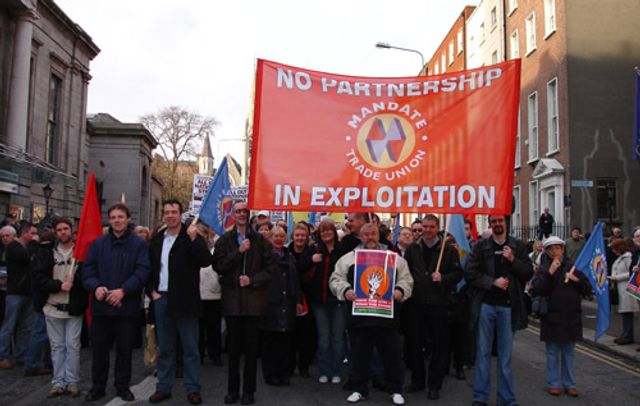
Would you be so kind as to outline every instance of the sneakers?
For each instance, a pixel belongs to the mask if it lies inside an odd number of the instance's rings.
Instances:
[[[62,387],[58,386],[52,386],[49,391],[47,395],[47,398],[55,398],[60,396],[64,394],[66,392],[65,391]]]
[[[395,393],[391,395],[391,398],[394,405],[403,405],[405,404],[405,400],[401,393]]]
[[[578,396],[578,392],[576,388],[574,387],[570,388],[565,389],[565,393],[570,396],[572,397],[576,397]]]
[[[341,382],[341,377],[339,376],[333,376],[331,379],[331,383],[334,384],[340,384]]]
[[[361,393],[357,392],[353,392],[347,399],[347,402],[352,403],[356,403],[362,400],[365,400],[365,398]]]
[[[77,384],[69,384],[66,389],[66,393],[70,395],[72,397],[78,397],[80,394],[80,390]]]
[[[548,388],[548,393],[553,396],[559,396],[561,393],[561,389],[556,387],[552,387]]]
[[[319,383],[324,384],[328,383],[329,379],[328,376],[324,375],[321,375],[318,380]]]

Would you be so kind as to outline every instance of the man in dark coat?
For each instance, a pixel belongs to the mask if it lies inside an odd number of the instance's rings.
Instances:
[[[229,364],[228,392],[224,399],[225,404],[237,403],[239,396],[240,387],[239,364],[241,350],[244,350],[245,360],[243,382],[242,404],[253,404],[256,387],[256,375],[260,318],[265,315],[270,281],[277,270],[276,260],[273,254],[271,244],[260,234],[251,230],[248,224],[249,211],[246,202],[237,202],[233,207],[234,228],[225,234],[216,242],[213,257],[213,267],[221,276],[222,298],[222,311],[227,324]]]
[[[461,267],[457,250],[439,237],[439,218],[429,213],[423,220],[423,235],[407,249],[405,256],[414,280],[413,295],[402,309],[411,314],[410,329],[407,339],[413,364],[412,382],[407,390],[412,392],[424,389],[426,373],[422,356],[423,343],[427,334],[429,339],[431,354],[428,381],[428,399],[434,400],[439,398],[443,380],[448,368],[448,308],[453,289],[463,276],[463,271]],[[442,260],[438,272],[435,270],[442,250]],[[445,244],[443,252],[441,246]]]
[[[514,331],[527,327],[528,313],[524,300],[524,285],[533,276],[533,267],[523,243],[507,234],[505,215],[489,215],[488,219],[492,232],[491,237],[480,240],[473,249],[465,268],[465,277],[469,286],[471,302],[471,326],[477,333],[476,365],[473,392],[473,406],[487,405],[490,396],[491,382],[491,356],[494,333],[497,332],[498,372],[498,404],[515,404],[515,393],[510,364]]]
[[[140,327],[139,316],[142,303],[142,291],[149,277],[149,260],[146,242],[135,234],[129,226],[130,220],[129,210],[122,202],[109,207],[108,213],[110,228],[107,234],[95,240],[90,247],[81,274],[83,287],[92,294],[91,310],[92,314],[91,339],[93,356],[92,361],[92,387],[84,400],[94,401],[104,397],[109,368],[109,353],[115,339],[116,357],[114,376],[117,395],[123,400],[132,402],[135,398],[129,387],[131,376],[131,358],[136,335]]]
[[[37,230],[30,222],[21,222],[18,232],[18,238],[9,243],[6,247],[7,285],[7,294],[5,300],[5,315],[0,333],[0,369],[7,369],[12,367],[9,350],[12,337],[16,334],[16,343],[13,356],[17,360],[26,355],[30,334],[36,319],[32,298],[32,285],[30,273],[30,259],[34,251],[32,242],[37,236]],[[38,243],[34,243],[36,248]]]
[[[540,217],[539,222],[539,239],[542,239],[542,235],[545,238],[549,237],[552,233],[553,229],[554,220],[553,216],[549,212],[549,208],[545,208],[544,211]]]
[[[150,396],[149,403],[157,403],[170,398],[176,370],[176,343],[179,335],[183,354],[183,381],[187,394],[187,400],[192,404],[202,404],[200,380],[200,360],[198,343],[199,337],[199,318],[201,314],[200,285],[200,268],[211,265],[211,255],[204,240],[197,232],[196,224],[191,224],[188,228],[181,223],[182,206],[180,202],[174,199],[163,202],[163,220],[167,228],[162,232],[157,233],[150,243],[151,276],[147,288],[152,300],[157,334],[160,349],[157,368],[158,381],[155,393]]]

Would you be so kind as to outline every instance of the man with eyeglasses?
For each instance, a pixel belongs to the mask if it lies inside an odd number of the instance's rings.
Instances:
[[[226,233],[216,242],[213,257],[213,267],[221,276],[222,298],[222,313],[225,317],[228,334],[229,373],[228,380],[228,392],[224,399],[225,404],[235,404],[240,400],[243,405],[254,404],[254,394],[256,390],[256,377],[260,318],[265,315],[270,281],[278,268],[271,244],[259,233],[252,230],[248,224],[249,212],[246,201],[236,202],[233,209],[234,228]],[[242,395],[240,399],[240,383],[239,367],[241,351],[245,356]]]
[[[412,233],[413,237],[413,240],[416,241],[422,236],[423,232],[423,225],[421,220],[417,219],[412,223],[411,228]]]

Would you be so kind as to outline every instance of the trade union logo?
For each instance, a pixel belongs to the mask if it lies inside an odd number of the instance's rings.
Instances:
[[[222,218],[221,224],[222,224],[224,231],[230,231],[235,224],[232,214],[233,210],[233,201],[229,196],[224,196],[221,201],[219,207],[219,212]]]
[[[415,130],[409,121],[405,118],[397,114],[389,113],[378,114],[364,121],[357,134],[357,149],[359,154],[366,163],[373,167],[381,169],[388,169],[401,163],[407,159],[412,152],[415,145]]]

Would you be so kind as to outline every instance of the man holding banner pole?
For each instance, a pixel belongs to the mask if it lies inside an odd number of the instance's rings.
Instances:
[[[497,334],[498,363],[497,368],[497,403],[503,405],[516,405],[516,400],[511,368],[511,355],[514,335],[515,331],[526,328],[528,321],[528,312],[524,300],[524,285],[533,276],[533,267],[523,243],[507,234],[506,215],[489,215],[488,220],[492,232],[491,237],[480,240],[473,249],[465,268],[465,278],[468,284],[471,301],[471,312],[470,323],[472,328],[476,333],[476,365],[473,389],[473,406],[480,406],[488,404],[491,387],[491,356],[494,334]]]
[[[270,243],[260,234],[252,230],[248,224],[249,211],[245,201],[234,203],[232,213],[235,224],[232,230],[224,233],[216,243],[213,258],[213,267],[221,276],[222,298],[222,312],[227,324],[229,361],[228,392],[224,399],[224,404],[233,404],[239,401],[243,404],[253,404],[256,389],[257,358],[258,354],[260,318],[266,314],[269,286],[273,275],[277,270],[277,263]],[[242,398],[240,399],[240,355],[244,350],[245,360],[243,377]]]
[[[408,307],[411,317],[408,339],[409,350],[414,363],[412,378],[409,391],[424,390],[426,374],[422,352],[423,343],[426,335],[429,340],[431,355],[428,379],[428,399],[432,400],[439,399],[443,380],[448,368],[448,315],[450,300],[453,289],[460,280],[463,274],[457,250],[439,237],[440,226],[438,217],[429,213],[423,220],[423,236],[408,248],[405,257],[408,263],[414,282],[413,294]]]
[[[401,302],[411,297],[413,286],[413,279],[405,260],[391,251],[387,251],[379,244],[379,230],[375,224],[367,223],[360,228],[361,245],[339,259],[330,278],[330,287],[332,292],[339,300],[357,303],[362,297],[357,293],[363,291],[363,284],[367,289],[368,299],[363,299],[372,303],[372,307],[379,303],[387,294],[391,305],[390,314],[382,315],[384,309],[372,309],[367,313],[365,309],[357,313],[355,305],[348,320],[348,326],[352,344],[353,368],[353,392],[346,400],[352,404],[365,399],[368,395],[369,366],[374,347],[378,350],[384,366],[385,388],[391,396],[394,404],[399,405],[404,404],[403,392],[404,372],[401,357],[400,338],[398,333],[399,325],[399,313],[397,308],[394,309],[393,302]],[[388,277],[386,266],[384,270],[379,266],[366,267],[361,274],[358,270],[357,259],[361,253],[380,253],[388,255],[392,255],[395,266],[393,277]],[[381,288],[387,285],[387,291]]]

